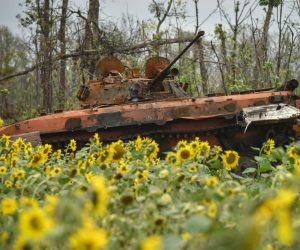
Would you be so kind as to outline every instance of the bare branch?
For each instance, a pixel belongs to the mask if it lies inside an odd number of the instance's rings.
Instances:
[[[218,68],[219,68],[222,80],[223,90],[224,88],[225,95],[228,95],[227,89],[226,87],[224,74],[223,69],[220,62],[220,59],[217,53],[214,45],[212,41],[211,42],[211,47],[217,59],[218,63]]]
[[[130,52],[135,52],[141,49],[148,48],[146,47],[153,46],[157,46],[170,44],[179,43],[189,42],[193,40],[193,36],[188,38],[178,38],[163,40],[147,42],[135,45],[136,46],[128,47],[122,47],[118,48],[113,52],[122,54]],[[88,50],[71,52],[71,53],[64,55],[59,55],[53,58],[52,62],[58,61],[64,59],[70,58],[79,57],[83,55],[91,55],[100,54],[104,52],[100,49],[98,50]],[[33,71],[40,66],[40,62],[36,64],[31,67],[19,72],[9,75],[6,76],[0,79],[0,83],[8,80],[19,76],[25,75]]]

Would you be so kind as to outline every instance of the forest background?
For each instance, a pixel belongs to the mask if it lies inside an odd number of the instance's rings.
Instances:
[[[120,18],[105,15],[102,6],[111,4],[112,0],[86,0],[86,4],[78,7],[69,0],[20,0],[21,12],[17,16],[23,35],[15,34],[7,27],[0,25],[0,117],[8,123],[36,116],[40,113],[58,110],[68,110],[80,108],[75,96],[79,85],[94,78],[95,66],[100,57],[107,55],[113,55],[119,58],[126,66],[143,68],[145,60],[152,56],[160,55],[171,59],[175,57],[197,32],[207,26],[208,21],[217,15],[220,21],[212,24],[206,35],[193,46],[191,50],[182,57],[176,65],[179,70],[179,81],[188,84],[188,93],[193,96],[201,96],[213,93],[224,93],[224,86],[231,92],[262,88],[279,87],[291,78],[299,79],[300,35],[300,0],[214,0],[214,8],[202,15],[206,0],[146,0],[148,14],[144,18],[133,15],[128,7],[120,14]],[[4,9],[6,4],[1,2]]]

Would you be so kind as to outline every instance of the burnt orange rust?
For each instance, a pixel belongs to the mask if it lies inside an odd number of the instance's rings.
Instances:
[[[137,68],[132,69],[124,67],[121,61],[111,56],[102,58],[99,62],[95,79],[84,85],[80,86],[77,95],[81,105],[81,110],[63,112],[41,116],[4,127],[0,129],[0,135],[4,134],[16,137],[20,136],[28,140],[33,140],[37,142],[59,144],[74,138],[85,143],[95,132],[99,133],[102,140],[108,142],[120,139],[127,140],[133,139],[139,135],[152,137],[159,142],[162,150],[168,150],[180,140],[185,139],[192,139],[196,136],[208,141],[213,145],[221,145],[225,148],[231,148],[247,154],[251,146],[259,146],[268,138],[274,138],[279,145],[286,143],[285,139],[300,133],[300,128],[298,124],[299,114],[282,119],[256,121],[251,124],[243,124],[244,114],[245,109],[251,107],[259,107],[266,108],[272,105],[288,105],[300,109],[300,99],[296,96],[294,91],[298,83],[292,80],[279,90],[267,90],[247,91],[230,95],[223,95],[193,98],[189,97],[181,87],[180,83],[174,79],[178,71],[171,68],[178,59],[192,43],[204,34],[200,32],[190,45],[171,62],[167,58],[159,57],[147,59],[145,66],[145,77],[141,77],[141,70]],[[262,113],[258,115],[264,116],[269,114]]]
[[[75,127],[75,129],[84,128],[86,129],[95,127],[100,128],[117,127],[129,125],[136,125],[144,123],[164,124],[175,119],[198,120],[237,114],[245,107],[254,106],[257,101],[262,101],[266,104],[270,104],[269,97],[276,95],[283,95],[286,103],[294,92],[286,91],[272,92],[268,92],[247,94],[243,95],[221,96],[205,98],[182,98],[178,100],[165,100],[153,102],[149,101],[135,104],[125,104],[116,106],[91,108],[87,109],[65,112],[38,117],[12,125],[0,129],[0,134],[5,134],[9,135],[26,133],[36,131],[43,133],[61,132],[73,129],[66,129],[65,125],[69,119],[80,119],[81,123],[79,127]],[[233,104],[234,110],[226,111],[226,105]],[[108,117],[112,118],[114,115],[119,121],[110,120],[104,118]]]

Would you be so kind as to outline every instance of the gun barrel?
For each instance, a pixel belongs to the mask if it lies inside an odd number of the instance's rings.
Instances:
[[[168,75],[171,68],[185,52],[201,37],[206,33],[203,31],[199,31],[196,36],[181,52],[171,61],[169,65],[160,72],[154,79],[150,81],[151,88],[155,88],[155,86],[156,86],[163,81],[166,76]]]

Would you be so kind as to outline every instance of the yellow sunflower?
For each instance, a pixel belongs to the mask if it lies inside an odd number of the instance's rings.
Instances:
[[[212,201],[207,207],[207,214],[209,217],[214,219],[215,218],[216,218],[218,210],[218,208],[216,203]]]
[[[43,150],[42,149],[43,154],[49,155],[48,154],[52,153],[52,145],[48,144],[45,144]]]
[[[226,169],[229,171],[237,167],[239,160],[240,157],[237,152],[232,150],[227,150],[229,151],[224,151],[224,154],[222,156],[223,163]]]
[[[181,140],[177,143],[176,148],[181,149],[179,148],[184,147],[188,144],[186,140]]]
[[[60,167],[54,167],[51,171],[50,175],[53,176],[59,176],[61,174],[62,170]]]
[[[262,149],[262,150],[266,155],[270,155],[275,147],[275,141],[273,139],[269,139],[263,144]]]
[[[15,199],[11,198],[4,198],[1,203],[1,207],[2,213],[6,215],[10,215],[15,213],[18,207],[17,205],[17,201]]]
[[[3,175],[7,172],[7,168],[4,166],[0,166],[0,175]]]
[[[11,175],[12,178],[15,179],[21,179],[25,177],[25,171],[22,169],[18,169],[14,171]]]
[[[71,138],[69,145],[70,148],[73,152],[76,151],[77,146],[76,145],[76,140],[72,139]]]
[[[33,242],[32,242],[24,237],[23,236],[19,236],[15,241],[14,239],[13,245],[11,250],[21,250],[30,249],[34,249],[35,246],[33,244]]]
[[[217,145],[215,145],[210,151],[210,155],[211,159],[217,160],[222,152],[223,150],[221,146]]]
[[[191,147],[187,145],[185,146],[180,148],[177,152],[177,156],[180,161],[181,162],[185,162],[192,159],[193,157],[193,151]]]
[[[18,162],[20,159],[17,155],[13,153],[14,154],[11,154],[8,158],[7,156],[6,163],[10,164],[11,168],[16,168],[18,166]]]
[[[155,235],[154,235],[147,237],[143,242],[142,241],[141,250],[162,250],[163,248],[163,241],[161,237],[162,236]]]
[[[189,143],[189,144],[194,151],[196,152],[200,145],[201,141],[199,138],[200,137],[196,137],[194,140]]]
[[[166,163],[167,163],[172,166],[176,166],[180,164],[180,161],[176,153],[172,152],[169,152],[166,157],[165,159]]]
[[[100,140],[99,134],[97,133],[95,133],[93,138],[94,138],[95,143],[97,146],[101,145]]]
[[[20,152],[22,148],[25,144],[22,138],[18,138],[12,145],[12,148],[14,152]]]
[[[53,225],[53,221],[49,218],[45,211],[38,207],[33,207],[33,208],[23,211],[20,216],[19,221],[19,228],[21,235],[28,239],[39,239],[49,232]]]
[[[125,148],[123,142],[120,140],[116,142],[113,142],[110,146],[110,147],[113,151],[114,152],[112,157],[112,161],[114,162],[118,162],[122,159],[125,154]]]
[[[154,141],[151,142],[151,143],[147,145],[146,151],[149,159],[152,160],[156,158],[158,154],[159,150],[159,148],[158,144]]]
[[[297,159],[300,158],[300,149],[298,145],[293,145],[291,146],[290,146],[287,152],[287,155],[291,158]]]
[[[29,161],[28,166],[29,168],[44,164],[47,161],[48,157],[40,151],[38,151],[34,153],[31,157]]]
[[[106,232],[104,229],[98,228],[83,227],[83,228],[78,229],[74,234],[70,236],[69,241],[69,245],[71,250],[100,250],[104,248],[107,245],[108,241],[108,237]]]
[[[89,155],[87,159],[87,166],[89,167],[93,165],[94,165],[94,164],[96,160],[97,154],[94,153],[94,154]]]
[[[91,171],[89,171],[89,172],[85,174],[85,178],[88,183],[91,183],[92,178],[95,176],[95,173]]]
[[[62,151],[63,150],[59,149],[56,151],[56,160],[57,160],[61,159]]]
[[[106,185],[106,180],[101,176],[95,176],[91,179],[92,193],[92,199],[93,207],[96,213],[100,216],[104,216],[106,212],[107,208],[108,200],[109,196],[108,189]]]
[[[206,185],[209,186],[213,186],[213,187],[218,185],[218,178],[216,176],[212,176],[206,179]]]
[[[300,172],[300,157],[299,159],[295,159],[295,161],[294,166],[296,171],[299,172]]]
[[[118,168],[118,171],[123,175],[124,175],[129,172],[129,168],[128,164],[124,163],[126,162],[121,162],[121,163]]]
[[[111,148],[112,147],[107,146],[102,150],[104,151],[99,152],[97,156],[96,162],[99,163],[110,163],[112,161],[112,157],[113,157],[115,151]]]
[[[190,233],[186,232],[181,234],[181,238],[185,241],[188,241],[192,239],[192,237]]]
[[[46,195],[45,198],[46,203],[44,208],[47,213],[50,214],[54,214],[55,211],[58,204],[59,200],[58,196],[52,195]]]
[[[5,180],[4,184],[6,186],[4,187],[11,188],[13,185],[12,181],[8,180]]]
[[[189,172],[193,173],[197,172],[198,169],[197,166],[193,165],[191,166],[189,166],[188,169]]]
[[[143,181],[148,179],[148,172],[149,171],[145,170],[141,172],[139,171],[138,170],[135,174],[135,179],[134,181],[135,185],[136,185],[142,182]]]
[[[46,167],[45,165],[44,172],[47,176],[51,176],[51,170],[52,170],[51,166],[47,165]]]
[[[197,153],[205,158],[208,158],[210,151],[210,146],[208,142],[206,141],[202,142],[201,142],[198,148],[198,152]]]
[[[29,155],[30,154],[32,153],[33,147],[32,149],[32,144],[29,142],[25,144],[24,149],[25,154]]]
[[[23,196],[20,200],[20,206],[24,208],[25,207],[29,208],[34,207],[38,207],[39,205],[38,200],[34,198],[26,196]]]
[[[2,141],[3,141],[5,148],[8,148],[11,140],[10,141],[10,136],[2,135],[1,140]]]
[[[136,140],[134,142],[134,146],[136,151],[140,151],[141,147],[142,149],[143,141],[142,139],[139,135]]]

